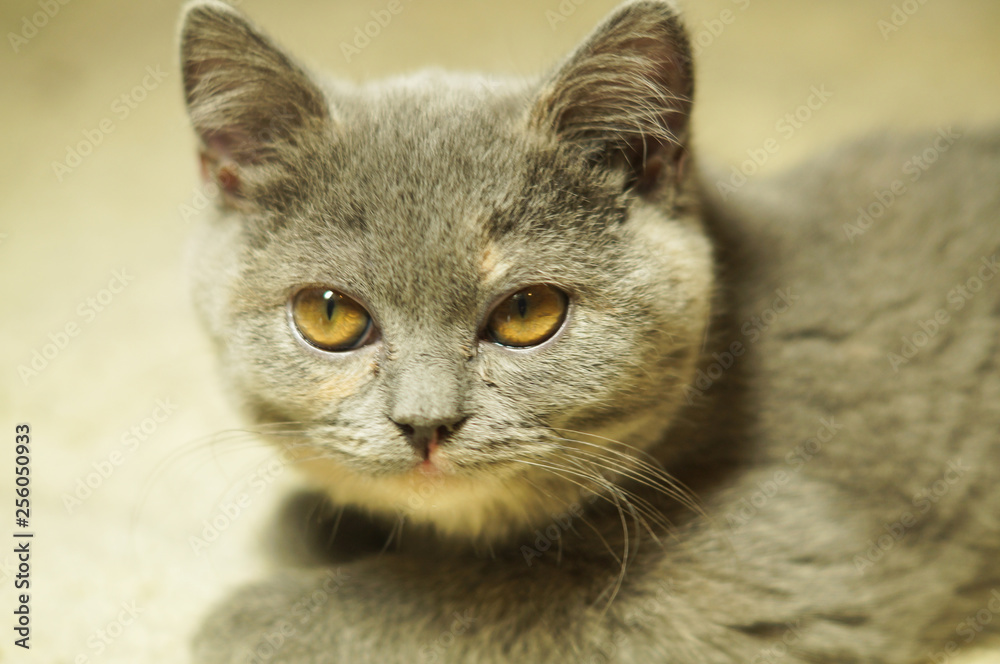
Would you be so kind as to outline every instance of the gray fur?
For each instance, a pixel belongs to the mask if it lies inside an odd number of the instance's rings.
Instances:
[[[359,87],[312,77],[234,10],[214,2],[189,5],[181,38],[187,100],[202,143],[206,176],[220,184],[219,212],[205,221],[195,242],[198,308],[218,348],[233,391],[263,435],[297,457],[345,521],[334,543],[314,548],[322,566],[280,573],[213,608],[195,647],[199,663],[246,662],[248,650],[271,662],[913,662],[955,637],[955,622],[987,606],[1000,581],[994,562],[1000,552],[1000,373],[1000,279],[988,282],[959,308],[948,296],[1000,251],[1000,137],[965,132],[861,235],[848,239],[844,226],[901,172],[909,157],[933,146],[936,134],[869,140],[813,161],[787,177],[747,185],[725,202],[716,195],[714,175],[690,167],[687,124],[693,81],[684,29],[671,4],[644,0],[621,7],[556,71],[536,82],[488,86],[474,78],[434,72]],[[382,334],[376,344],[332,356],[306,346],[288,326],[287,299],[308,284],[336,287],[366,304]],[[480,323],[498,297],[537,282],[561,286],[573,300],[565,328],[537,349],[511,351],[480,338]],[[443,445],[449,471],[437,479],[415,480],[416,456],[397,423],[454,427]],[[950,315],[915,356],[894,367],[888,356],[940,308]],[[888,533],[892,544],[866,566],[869,547]],[[916,496],[935,485],[946,488],[934,503]],[[363,542],[392,534],[388,551]],[[893,526],[910,511],[913,525]]]

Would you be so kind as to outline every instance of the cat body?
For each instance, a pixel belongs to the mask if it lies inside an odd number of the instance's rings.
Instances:
[[[257,427],[311,475],[332,505],[330,519],[290,520],[313,558],[240,591],[210,612],[194,646],[197,662],[911,662],[954,652],[988,638],[962,620],[1000,601],[1000,375],[996,350],[1000,341],[1000,136],[951,128],[905,137],[873,137],[814,160],[786,175],[727,190],[724,177],[693,161],[686,127],[693,87],[689,51],[676,10],[665,2],[635,2],[616,11],[553,75],[534,83],[494,82],[436,73],[356,87],[309,76],[235,11],[213,2],[190,6],[181,39],[187,99],[202,145],[203,172],[220,188],[220,213],[205,221],[195,244],[198,306],[244,408]],[[313,285],[350,294],[372,317],[370,341],[347,350],[312,347],[299,323],[296,294]],[[481,331],[498,304],[535,283],[568,293],[559,328],[544,340],[526,347],[503,346]]]

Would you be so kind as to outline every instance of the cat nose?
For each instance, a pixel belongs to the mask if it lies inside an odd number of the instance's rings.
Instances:
[[[408,358],[397,360],[401,364],[388,376],[389,400],[386,416],[399,427],[415,450],[426,458],[433,444],[443,442],[467,416],[463,404],[464,400],[462,366],[458,361],[450,362],[427,356],[412,356]]]
[[[427,460],[433,447],[441,444],[459,428],[466,418],[462,417],[452,422],[427,426],[416,426],[392,420],[404,435],[411,446],[423,459]]]

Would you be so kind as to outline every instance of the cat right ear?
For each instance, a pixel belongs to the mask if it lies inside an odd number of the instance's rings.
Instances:
[[[678,182],[682,177],[693,88],[691,52],[686,32],[673,3],[666,0],[633,0],[613,12],[546,82],[531,112],[530,122],[536,128],[554,135],[562,142],[577,146],[590,161],[626,171],[626,186],[644,194],[669,181]]]
[[[316,137],[328,135],[333,123],[328,104],[322,92],[298,64],[241,13],[228,5],[214,0],[199,0],[186,6],[182,19],[180,50],[185,97],[190,119],[201,140],[202,176],[220,187],[225,204],[243,208],[252,197],[254,188],[277,172],[274,166],[294,167],[302,150]]]

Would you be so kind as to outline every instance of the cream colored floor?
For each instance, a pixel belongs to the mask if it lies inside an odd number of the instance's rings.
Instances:
[[[174,50],[177,1],[70,0],[15,54],[7,36],[1,47],[3,157],[0,167],[0,299],[2,305],[0,408],[2,468],[12,465],[13,424],[27,421],[33,426],[33,649],[28,653],[11,646],[11,546],[0,546],[1,662],[184,662],[186,633],[208,601],[258,571],[257,532],[278,494],[295,479],[285,472],[262,494],[251,491],[245,481],[264,457],[261,452],[223,453],[233,447],[197,445],[208,435],[236,425],[213,377],[211,356],[192,319],[180,257],[188,228],[178,207],[192,200],[195,181],[194,142],[185,124]],[[1000,4],[992,0],[895,0],[920,8],[884,40],[877,21],[892,19],[890,0],[797,1],[793,0],[689,0],[692,31],[702,41],[695,131],[704,154],[736,161],[774,135],[778,121],[805,101],[812,86],[824,86],[834,94],[763,168],[774,170],[860,129],[989,122],[1000,119]],[[404,10],[348,65],[339,48],[384,0],[325,2],[244,0],[243,7],[313,63],[347,77],[362,78],[435,65],[529,75],[567,51],[614,3],[607,0],[562,0],[566,21],[549,25],[560,1],[450,2],[404,0]],[[252,501],[205,553],[195,555],[188,539],[243,491]],[[107,117],[114,129],[59,182],[52,166]],[[72,512],[64,506],[64,496],[117,451],[120,465]],[[71,322],[80,328],[37,375],[23,380],[17,371]],[[24,19],[41,11],[37,0],[5,0],[0,7],[2,33],[21,32]],[[166,74],[126,115],[117,99],[142,83],[148,67]],[[12,523],[11,473],[5,469],[0,480],[4,524]],[[125,270],[132,280],[119,294],[103,293],[116,270]],[[175,403],[177,410],[153,426],[157,399]],[[1000,656],[969,652],[965,661],[1000,662]],[[130,428],[146,426],[146,441],[125,437]],[[87,299],[104,297],[103,311],[89,313]],[[123,603],[141,611],[134,620],[121,610]]]

